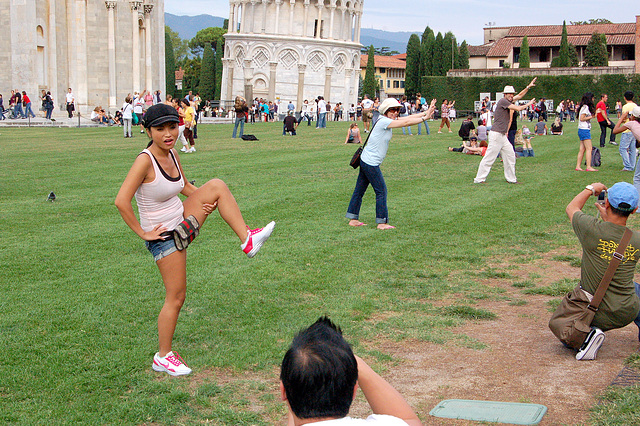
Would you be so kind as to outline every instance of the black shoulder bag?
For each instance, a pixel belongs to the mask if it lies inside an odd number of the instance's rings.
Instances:
[[[372,132],[375,127],[377,120],[375,121],[370,131],[364,144],[360,147],[358,147],[351,160],[350,161],[349,165],[355,169],[356,169],[360,166],[361,156],[362,153],[364,148],[365,147]]]

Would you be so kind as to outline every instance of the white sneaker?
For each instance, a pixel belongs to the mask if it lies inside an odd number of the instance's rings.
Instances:
[[[596,327],[592,327],[591,332],[587,336],[582,346],[576,355],[576,360],[594,360],[596,357],[598,351],[605,339],[605,335],[603,331]]]
[[[186,153],[188,151],[184,145],[180,150],[181,152],[185,152]]]
[[[152,369],[158,372],[165,372],[172,376],[189,375],[192,371],[184,362],[178,354],[171,351],[164,356],[166,357],[160,357],[158,352],[154,355]]]
[[[273,221],[267,225],[263,228],[253,229],[255,230],[248,230],[248,237],[246,241],[241,246],[242,250],[246,253],[247,257],[251,258],[255,256],[260,249],[263,244],[270,236],[275,226],[275,222]]]
[[[192,153],[196,152],[196,150],[195,146],[193,146],[186,152]]]

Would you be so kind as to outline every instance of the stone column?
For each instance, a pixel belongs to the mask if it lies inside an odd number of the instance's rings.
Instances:
[[[253,99],[253,87],[251,81],[253,74],[252,59],[244,59],[244,66],[243,70],[244,78],[244,95],[245,99],[250,100],[248,99]]]
[[[51,93],[56,104],[56,110],[60,111],[59,105],[60,106],[62,99],[58,97],[58,79],[57,58],[60,52],[60,48],[57,44],[56,19],[55,13],[49,13],[48,22],[48,29],[47,33],[48,37],[47,41],[48,55],[48,64],[49,68],[48,73],[49,79],[47,83],[48,89]],[[56,0],[49,0],[50,10],[55,12],[56,8]]]
[[[327,66],[325,69],[325,78],[324,91],[323,95],[325,99],[326,100],[330,100],[331,94],[331,85],[332,75],[334,67],[332,66]],[[336,102],[331,102],[332,106]]]
[[[304,85],[306,65],[304,64],[298,64],[298,79],[297,102],[296,104],[300,110],[303,104],[304,100]]]
[[[341,13],[340,24],[339,39],[344,40],[348,39],[345,35],[345,15],[346,7],[340,5],[339,9]]]
[[[360,43],[360,39],[361,21],[361,13],[357,13],[356,15],[355,30],[354,42],[359,43]]]
[[[140,54],[138,12],[142,7],[142,2],[138,1],[130,1],[130,6],[132,18],[132,50],[131,54],[132,60],[132,75],[133,91],[141,93],[140,84]]]
[[[233,93],[234,89],[233,84],[234,80],[234,60],[229,58],[230,59],[223,59],[223,65],[226,71],[226,78],[223,82],[223,84],[226,84],[226,99],[231,100],[235,98]]]
[[[274,34],[279,34],[279,29],[280,11],[280,7],[282,3],[282,0],[275,0],[276,8],[275,27]]]
[[[145,26],[144,30],[145,38],[145,77],[146,75],[145,83],[146,87],[145,88],[153,94],[156,88],[153,87],[152,70],[151,40],[151,21],[150,16],[153,9],[153,5],[145,4],[144,7],[144,18]]]
[[[294,20],[294,16],[295,0],[290,0],[289,22],[289,26],[288,35],[292,36],[294,35],[293,26]]]
[[[87,51],[86,2],[83,0],[71,0],[71,7],[66,10],[72,14],[68,20],[69,30],[69,43],[67,48],[69,52],[69,74],[70,86],[74,93],[76,104],[76,108],[79,113],[84,114],[87,110],[88,103],[87,62]]]
[[[310,7],[309,1],[311,0],[305,0],[304,3],[304,15],[302,31],[302,36],[305,37],[307,36],[307,32],[309,27],[308,17],[309,5]]]
[[[322,29],[322,17],[324,6],[324,5],[320,3],[324,0],[318,0],[317,8],[318,10],[317,21],[316,34],[315,38],[318,39],[322,38],[321,37]]]
[[[264,34],[265,34],[266,30],[267,12],[267,4],[268,0],[262,0],[262,7],[263,11],[261,29],[261,33]]]
[[[269,87],[269,93],[268,91],[269,100],[274,101],[275,101],[276,89],[276,73],[278,62],[274,61],[270,62],[269,63],[270,68]]]
[[[345,84],[343,101],[345,104],[345,109],[349,108],[351,103],[352,103],[349,94],[351,86],[351,81],[354,71],[352,68],[345,68]]]
[[[330,20],[329,33],[328,38],[333,40],[334,22],[335,11],[336,7],[335,0],[332,0],[330,4]]]
[[[246,25],[245,25],[247,13],[246,12],[248,2],[244,1],[241,4],[241,14],[240,29],[240,33],[244,33],[246,30]]]
[[[354,41],[354,33],[353,28],[355,20],[355,13],[356,12],[352,11],[349,14],[349,20],[348,31],[348,35],[347,40],[350,41]]]
[[[256,10],[256,4],[258,0],[251,0],[251,17],[249,23],[249,28],[247,28],[248,32],[251,33],[255,33],[255,29],[256,23],[255,21],[256,17],[255,8]]]
[[[117,107],[116,96],[116,65],[115,42],[115,10],[117,2],[115,1],[105,1],[108,14],[108,52],[109,74],[109,96],[108,105],[109,109]]]
[[[236,5],[234,2],[230,1],[229,19],[228,22],[228,32],[235,32],[236,25],[235,24],[235,11]]]

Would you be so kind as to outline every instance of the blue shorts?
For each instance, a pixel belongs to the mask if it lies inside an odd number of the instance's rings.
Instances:
[[[591,138],[591,134],[590,129],[578,129],[578,134],[580,141],[586,140],[590,140]]]
[[[154,258],[156,262],[165,257],[177,251],[178,251],[173,238],[170,238],[166,240],[145,241],[145,245]]]

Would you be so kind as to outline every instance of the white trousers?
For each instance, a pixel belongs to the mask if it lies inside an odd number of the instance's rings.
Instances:
[[[180,140],[183,145],[183,146],[188,148],[188,144],[189,145],[184,135],[185,125],[181,125],[180,127],[179,125],[179,133],[178,140]]]
[[[501,155],[503,162],[505,179],[511,183],[517,182],[515,171],[515,165],[516,159],[513,147],[509,141],[506,134],[502,134],[494,131],[490,131],[488,137],[488,146],[486,152],[479,165],[477,174],[473,183],[481,183],[485,181],[498,155]]]

